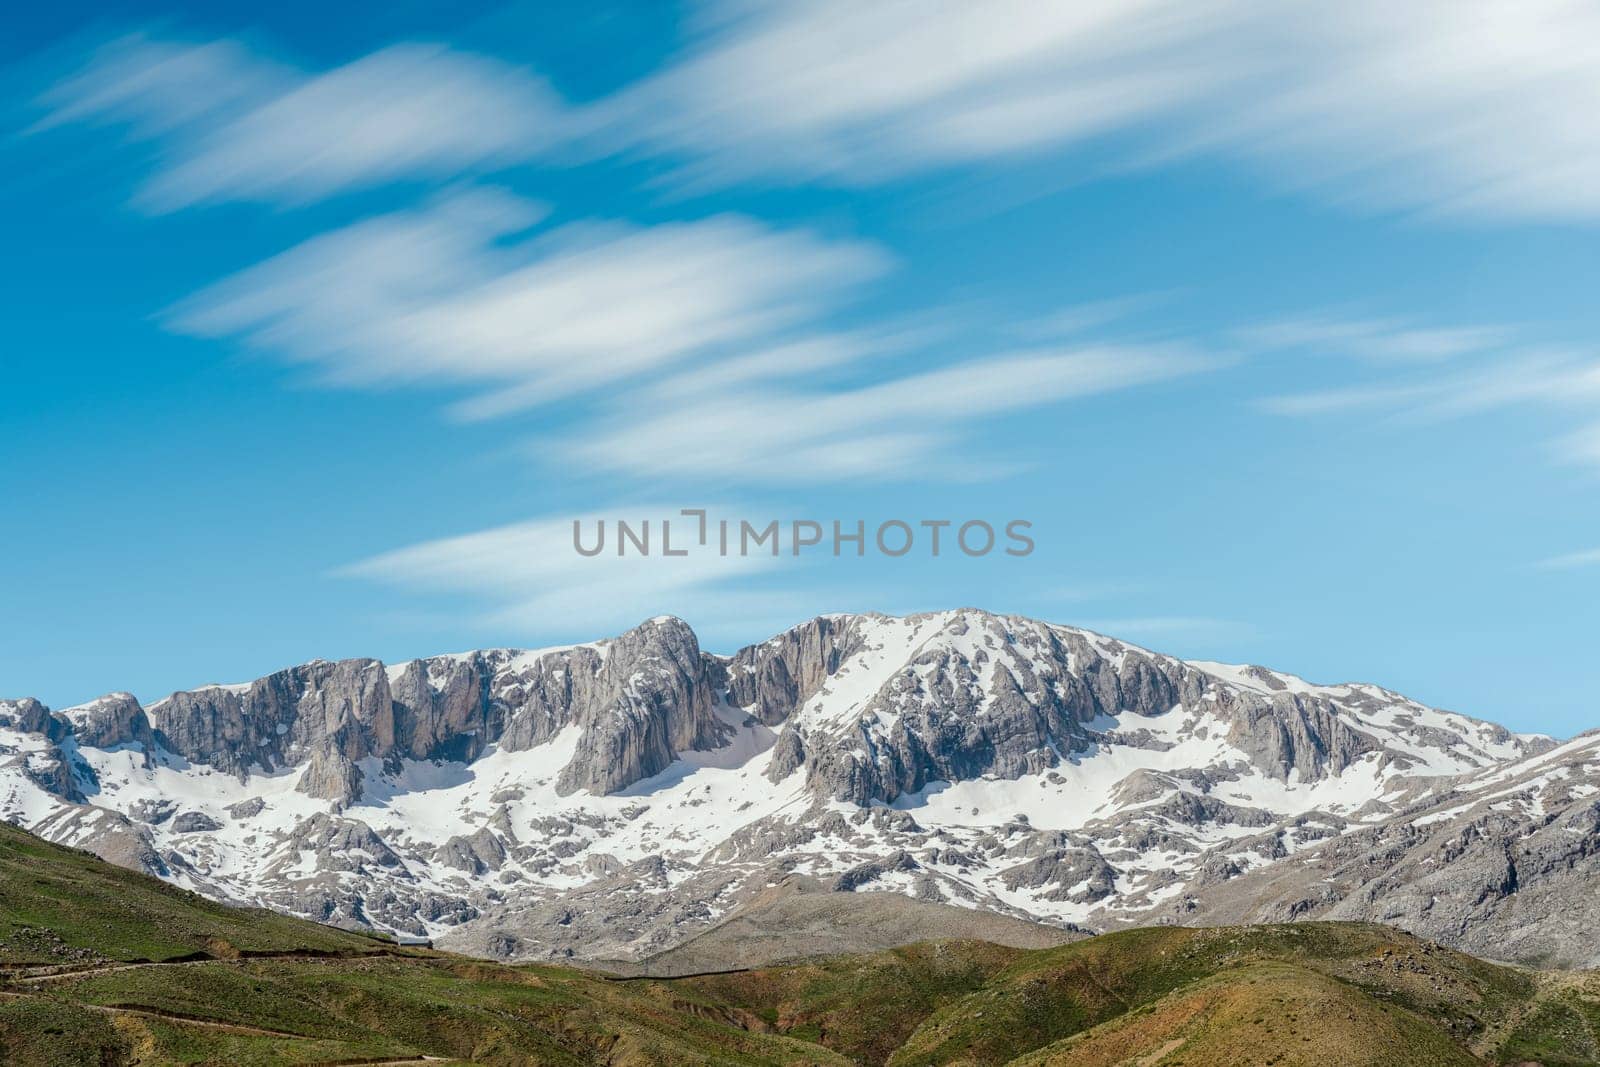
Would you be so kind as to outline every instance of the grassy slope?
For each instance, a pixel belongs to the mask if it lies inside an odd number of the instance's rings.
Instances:
[[[387,1059],[516,1064],[1116,1064],[1439,1064],[1533,1060],[1554,1064],[1594,1063],[1600,1053],[1600,979],[1593,975],[1540,975],[1484,963],[1376,925],[1315,923],[1253,928],[1132,930],[1049,949],[1023,950],[974,941],[949,941],[696,978],[624,981],[553,966],[512,967],[432,953],[385,954],[372,939],[257,911],[232,910],[0,825],[0,1062],[40,1064],[202,1063],[277,1064]],[[336,954],[325,958],[237,958],[240,954],[302,950]],[[169,960],[198,952],[223,958],[122,967],[104,961]],[[66,963],[82,971],[38,980],[37,965]]]
[[[228,907],[135,872],[110,865],[88,853],[51,844],[0,821],[0,965],[70,963],[98,959],[164,959],[200,951],[278,951],[303,948],[324,951],[370,951],[375,944],[372,938],[288,918],[266,911]]]

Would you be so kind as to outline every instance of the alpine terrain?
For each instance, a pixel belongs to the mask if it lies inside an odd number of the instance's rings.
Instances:
[[[1270,1063],[1288,1066],[1600,1063],[1600,972],[1536,971],[1491,964],[1380,925],[1324,922],[1217,928],[1150,927],[1033,949],[964,938],[669,979],[629,978],[558,964],[514,965],[410,947],[261,910],[230,907],[0,824],[0,1062],[43,1067],[128,1067],[156,1064],[480,1064],[519,1067],[755,1065],[1057,1065]]]
[[[348,928],[429,936],[439,948],[508,959],[678,960],[673,973],[749,965],[810,951],[873,950],[928,937],[972,936],[1029,949],[1129,925],[1238,923],[1319,918],[1378,920],[1485,956],[1558,965],[1600,964],[1600,848],[1600,734],[1558,743],[1425,706],[1372,684],[1317,685],[1260,667],[1183,661],[1087,631],[971,609],[911,616],[825,615],[725,657],[706,653],[684,621],[662,616],[607,641],[541,651],[484,650],[388,665],[369,659],[306,663],[245,684],[204,686],[145,705],[124,692],[55,712],[30,699],[0,701],[0,816],[50,841],[74,846],[222,902],[251,905]],[[721,923],[759,930],[764,947],[716,933]]]

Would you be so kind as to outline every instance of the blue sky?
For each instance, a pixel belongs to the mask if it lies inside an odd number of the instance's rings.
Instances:
[[[1264,663],[1323,681],[1372,680],[1440,705],[1563,736],[1595,725],[1600,613],[1600,325],[1592,292],[1600,261],[1600,77],[1581,54],[1600,21],[1585,5],[1351,4],[1285,18],[1273,4],[1151,2],[1055,5],[285,5],[270,12],[125,4],[11,15],[1,48],[4,386],[0,398],[0,691],[63,706],[115,688],[152,700],[175,688],[243,679],[316,656],[398,658],[477,646],[590,640],[664,611],[685,616],[714,650],[729,650],[817,612],[979,606],[1090,626],[1173,654]],[[1030,556],[587,561],[569,549],[574,516],[649,517],[697,506],[752,519],[1030,521],[1038,548]]]

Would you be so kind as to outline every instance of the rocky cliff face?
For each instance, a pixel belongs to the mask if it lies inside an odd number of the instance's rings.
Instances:
[[[939,781],[959,781],[990,775],[1011,779],[1045,771],[1101,742],[1095,723],[1125,715],[1154,720],[1179,707],[1208,707],[1215,724],[1260,772],[1279,779],[1318,780],[1341,772],[1362,755],[1383,747],[1330,695],[1235,686],[1190,665],[1105,638],[1022,619],[974,612],[922,617],[896,629],[866,617],[815,620],[762,645],[743,650],[730,663],[729,699],[766,724],[787,724],[784,761],[804,764],[817,791],[851,803],[889,802]],[[1445,744],[1459,743],[1459,737],[1440,735]],[[877,633],[879,645],[863,635]]]
[[[244,686],[215,686],[174,694],[149,708],[153,731],[134,698],[122,693],[96,701],[83,743],[105,748],[132,741],[242,777],[288,767],[306,767],[300,788],[312,796],[346,805],[360,796],[360,761],[370,758],[393,765],[404,759],[472,762],[492,745],[515,751],[541,746],[570,725],[579,729],[578,750],[561,776],[563,791],[614,792],[667,767],[680,751],[717,746],[721,725],[711,712],[722,664],[701,654],[694,632],[680,620],[662,617],[602,644],[541,653],[498,650],[410,661],[390,670],[376,660],[319,661],[281,671]]]
[[[1593,934],[1600,916],[1600,732],[1591,732],[1555,749],[1453,780],[1448,787],[1393,814],[1233,881],[1200,887],[1165,910],[1187,921],[1285,921],[1313,918],[1385,922],[1486,955],[1576,967],[1600,966],[1600,943]]]
[[[151,706],[149,714],[164,749],[235,775],[302,764],[314,757],[328,758],[336,754],[353,761],[394,749],[394,708],[383,664],[369,658],[336,662],[318,661],[272,674],[245,686],[216,686],[176,694]]]
[[[64,711],[60,714],[70,725],[71,733],[77,744],[104,749],[112,749],[124,746],[136,746],[148,763],[156,748],[153,732],[144,710],[130,693],[118,692],[100,698],[88,704]]]
[[[890,892],[1055,923],[1102,927],[1223,908],[1244,887],[1325,854],[1332,880],[1281,896],[1281,915],[1336,911],[1531,946],[1568,933],[1538,918],[1545,935],[1517,942],[1529,913],[1503,903],[1548,885],[1552,913],[1600,846],[1581,789],[1565,794],[1564,822],[1548,825],[1489,805],[1469,827],[1407,820],[1489,776],[1526,764],[1550,745],[1364,685],[1320,686],[1261,668],[1184,662],[1086,631],[969,610],[906,617],[822,616],[725,658],[705,653],[687,624],[661,617],[610,640],[547,651],[485,650],[387,665],[368,659],[306,663],[245,684],[181,691],[146,708],[124,693],[56,714],[31,700],[0,702],[0,816],[220,898],[264,903],[325,921],[421,933],[517,955],[630,955],[667,947],[705,927],[771,882],[801,876],[841,893]]]

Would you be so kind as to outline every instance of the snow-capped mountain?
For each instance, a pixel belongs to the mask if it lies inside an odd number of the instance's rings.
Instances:
[[[1525,773],[1555,742],[1428,707],[1372,685],[1319,686],[1264,668],[1181,661],[1083,630],[964,609],[906,617],[825,615],[726,658],[705,653],[683,621],[658,617],[614,639],[559,649],[480,651],[386,665],[374,660],[316,661],[242,685],[199,687],[143,707],[126,692],[53,714],[33,700],[0,701],[0,817],[221,899],[265,905],[326,921],[433,935],[448,946],[509,956],[640,957],[701,932],[777,879],[802,876],[841,891],[888,891],[1060,924],[1097,928],[1203,911],[1200,903],[1330,842],[1354,841],[1430,804],[1466,803],[1463,784]]]

